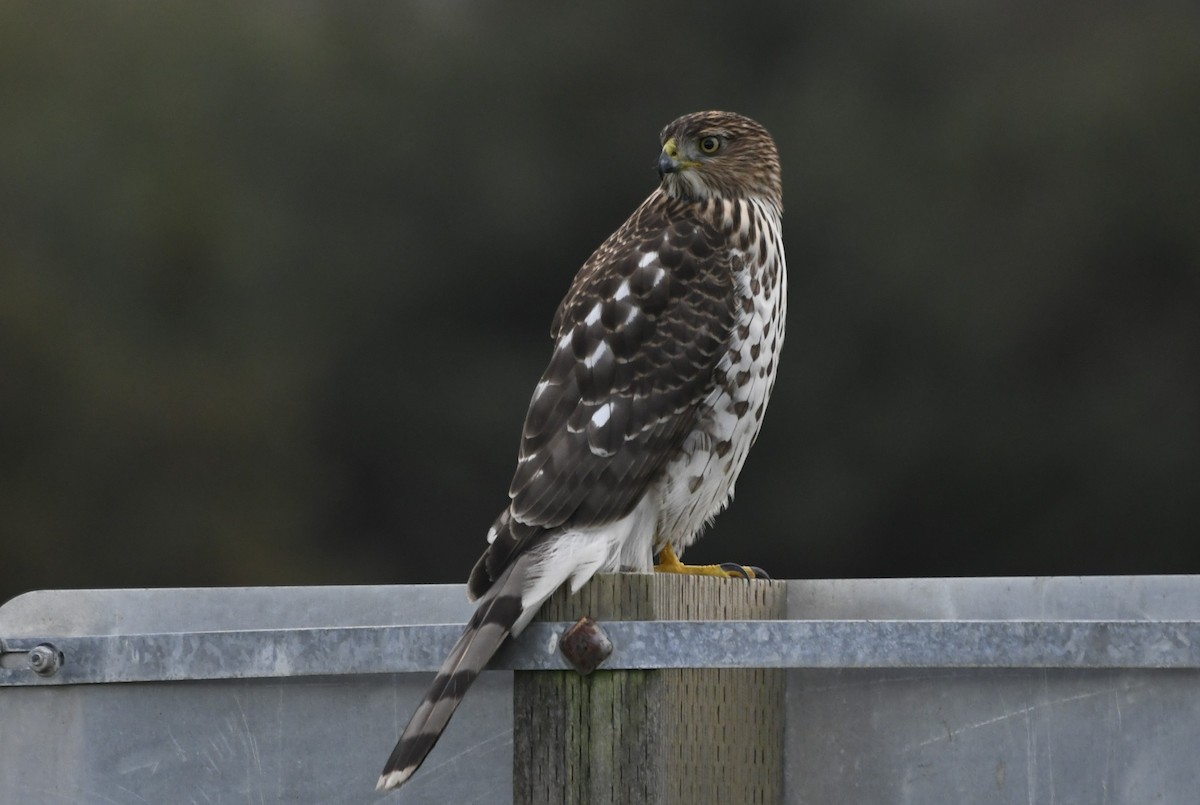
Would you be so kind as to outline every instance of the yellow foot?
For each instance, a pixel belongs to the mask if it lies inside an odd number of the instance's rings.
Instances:
[[[751,566],[744,566],[731,563],[707,565],[684,565],[679,559],[675,553],[672,546],[668,543],[661,552],[654,570],[658,572],[709,576],[725,578],[744,578],[748,579],[759,578],[768,579],[770,578],[762,569]]]

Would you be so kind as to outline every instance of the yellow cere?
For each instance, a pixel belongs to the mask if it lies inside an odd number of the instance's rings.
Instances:
[[[672,137],[665,142],[663,148],[664,153],[672,159],[677,160],[682,168],[692,168],[699,167],[702,163],[698,161],[683,159],[680,158],[680,152],[676,138]]]

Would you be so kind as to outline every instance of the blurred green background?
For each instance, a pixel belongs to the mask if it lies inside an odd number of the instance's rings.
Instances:
[[[1200,572],[1200,5],[1000,2],[703,4],[491,4],[488,3],[6,4],[0,25],[0,601],[27,589],[58,587],[463,581],[505,496],[528,398],[550,352],[549,319],[578,266],[654,186],[658,129],[681,113],[717,107],[753,115],[776,135],[784,161],[790,316],[779,385],[733,504],[688,559],[754,562],[782,577]]]

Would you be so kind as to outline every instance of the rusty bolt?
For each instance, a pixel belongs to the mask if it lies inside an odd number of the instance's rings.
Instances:
[[[600,626],[591,617],[583,617],[562,635],[559,644],[560,651],[575,670],[584,677],[598,668],[611,654],[613,650],[612,642]]]

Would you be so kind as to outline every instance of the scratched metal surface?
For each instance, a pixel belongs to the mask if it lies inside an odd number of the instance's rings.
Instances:
[[[504,803],[511,799],[511,673],[484,673],[419,777],[390,799],[372,790],[384,760],[433,675],[428,673],[252,680],[0,688],[0,803],[69,803],[110,805],[267,805],[354,805],[385,800],[400,803]],[[75,634],[130,634],[179,630],[278,629],[322,625],[360,626],[389,624],[464,622],[471,610],[460,585],[157,590],[45,591],[27,594],[0,607],[0,639]]]
[[[1017,805],[1130,805],[1200,801],[1200,769],[1195,749],[1200,743],[1200,670],[899,669],[789,670],[786,790],[789,804],[856,803],[860,805],[927,805],[934,803]],[[789,618],[987,619],[1191,620],[1200,616],[1200,577],[1099,577],[908,579],[794,582],[789,588]]]
[[[6,689],[0,698],[0,803],[55,803],[149,805],[358,804],[384,799],[373,791],[374,782],[401,728],[417,704],[431,675],[396,676],[128,684]],[[511,674],[486,673],[461,708],[453,730],[446,735],[419,778],[413,780],[396,803],[488,803],[508,801],[511,788]]]
[[[1125,803],[1194,801],[1200,782],[1194,747],[1200,744],[1200,671],[967,669],[789,670],[787,801],[791,803]],[[385,799],[371,790],[375,776],[401,725],[415,707],[430,675],[417,673],[273,679],[0,688],[0,803],[366,803]],[[26,595],[0,607],[0,638],[202,630],[293,628],[463,621],[469,611],[459,586],[47,592]],[[1193,577],[803,581],[789,582],[789,616],[798,619],[1196,619],[1200,614],[1200,579]],[[492,671],[481,680],[422,771],[393,801],[400,803],[505,803],[511,798],[510,676]]]
[[[1068,671],[1006,670],[897,672],[891,671],[789,671],[786,781],[789,802],[912,805],[956,803],[1087,805],[1196,802],[1200,794],[1200,767],[1195,758],[1200,739],[1200,679],[1195,671]]]

